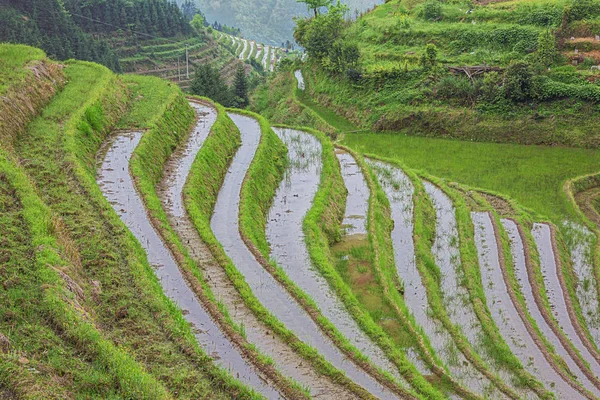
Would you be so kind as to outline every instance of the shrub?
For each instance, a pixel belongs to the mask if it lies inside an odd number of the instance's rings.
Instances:
[[[507,69],[504,75],[504,92],[506,97],[511,100],[516,102],[525,101],[531,97],[533,74],[529,65],[529,64],[523,61],[513,61]]]
[[[434,91],[437,98],[448,100],[458,100],[459,103],[464,104],[473,104],[478,96],[478,90],[477,85],[468,78],[464,76],[445,75],[447,76],[442,77],[435,87]]]
[[[437,0],[427,0],[423,5],[422,12],[421,14],[424,19],[429,20],[439,20],[442,16],[442,7],[441,3]]]
[[[544,66],[547,67],[553,64],[556,60],[557,54],[556,39],[551,31],[547,30],[547,31],[540,33],[538,40],[536,58],[539,63]]]

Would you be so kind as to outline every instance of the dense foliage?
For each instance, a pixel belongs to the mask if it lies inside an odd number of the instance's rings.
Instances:
[[[409,130],[413,133],[462,137],[469,131],[469,136],[488,137],[491,125],[498,141],[507,141],[505,123],[519,121],[519,126],[530,131],[542,128],[552,139],[547,141],[536,134],[541,143],[582,144],[595,147],[596,129],[581,128],[589,140],[582,140],[579,132],[576,139],[567,131],[561,131],[575,123],[584,124],[600,111],[597,105],[600,98],[600,2],[596,0],[517,1],[474,4],[470,1],[410,0],[391,0],[352,23],[348,23],[336,6],[329,6],[329,12],[296,20],[295,39],[309,53],[308,70],[319,76],[309,88],[311,95],[344,114],[361,126],[381,130]],[[449,120],[459,119],[461,123],[449,125]]]
[[[105,41],[95,39],[76,24],[62,2],[55,0],[34,0],[30,1],[8,0],[5,6],[0,6],[0,41],[27,44],[41,48],[50,56],[60,59],[68,59],[73,58],[97,62],[103,64],[116,71],[120,71],[118,58]]]
[[[209,64],[202,64],[196,70],[190,89],[191,93],[198,96],[207,97],[227,107],[231,107],[242,108],[248,106],[248,79],[243,65],[241,63],[237,68],[233,85],[229,87],[217,68]]]

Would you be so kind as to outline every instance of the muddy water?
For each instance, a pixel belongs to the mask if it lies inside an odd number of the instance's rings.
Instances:
[[[370,192],[361,170],[355,159],[348,153],[342,150],[338,149],[336,155],[340,163],[342,176],[346,187],[348,191],[345,213],[342,226],[347,236],[356,235],[367,235],[366,221],[368,210],[368,204]]]
[[[295,77],[297,81],[297,85],[298,89],[304,91],[305,89],[305,82],[302,73],[303,72],[299,69],[294,72]]]
[[[271,57],[270,72],[273,72],[276,64],[276,49],[274,48],[271,54]]]
[[[256,317],[245,305],[242,298],[228,278],[224,270],[213,258],[210,250],[201,239],[195,227],[184,211],[182,193],[186,178],[189,174],[193,161],[204,142],[216,117],[214,109],[191,103],[200,117],[195,128],[186,145],[178,148],[166,164],[163,180],[159,186],[159,194],[171,225],[200,267],[207,283],[218,300],[227,308],[232,319],[239,325],[244,327],[247,341],[253,344],[264,354],[272,358],[283,375],[291,378],[308,388],[313,395],[322,398],[352,398],[353,394],[343,387],[318,374],[303,358],[296,353],[278,336],[264,334],[270,329]]]
[[[566,363],[569,369],[587,389],[598,395],[598,391],[595,387],[585,376],[566,350],[545,320],[536,304],[531,285],[529,283],[529,278],[526,263],[523,242],[515,222],[508,219],[503,219],[502,223],[509,237],[513,262],[515,271],[515,275],[519,283],[521,293],[523,294],[528,311],[531,316],[536,322],[542,333],[552,345],[557,353]]]
[[[595,238],[593,233],[584,226],[568,222],[564,222],[563,227],[565,240],[571,256],[573,270],[577,277],[577,288],[576,286],[577,299],[581,307],[588,328],[596,344],[600,347],[600,327],[599,300],[597,286],[594,276],[595,277],[593,257],[594,242]]]
[[[600,376],[600,366],[593,356],[584,345],[576,331],[569,316],[565,299],[569,294],[563,292],[559,279],[557,266],[554,251],[552,246],[551,233],[549,225],[536,223],[533,227],[532,233],[540,256],[541,269],[547,294],[553,314],[560,327],[573,344],[580,352],[582,356],[590,365],[592,371],[596,376]]]
[[[410,180],[400,169],[378,161],[368,161],[375,171],[379,181],[390,202],[391,214],[394,225],[391,235],[397,272],[404,285],[404,298],[407,306],[428,337],[437,354],[449,368],[452,376],[473,391],[477,393],[488,392],[494,399],[503,397],[495,388],[489,380],[473,367],[456,346],[451,336],[439,321],[431,317],[431,310],[429,306],[425,287],[422,281],[416,263],[413,236],[413,198],[414,188]]]
[[[305,311],[289,294],[260,264],[245,245],[239,233],[239,200],[240,190],[247,170],[254,156],[260,140],[260,128],[257,121],[251,118],[234,114],[229,114],[241,131],[242,144],[233,160],[218,197],[211,223],[212,230],[219,241],[260,302],[289,329],[297,335],[302,341],[315,348],[330,362],[345,373],[351,379],[376,396],[383,398],[396,398],[396,396],[349,360],[320,329]]]
[[[254,388],[268,398],[281,398],[277,390],[265,383],[252,366],[245,361],[237,349],[222,333],[203,308],[187,284],[172,255],[154,229],[146,213],[145,207],[135,188],[133,180],[129,173],[129,161],[142,136],[141,132],[133,132],[117,136],[107,153],[98,176],[98,183],[104,195],[122,220],[138,240],[147,253],[149,263],[152,265],[166,295],[184,311],[185,319],[194,326],[196,338],[202,347],[218,364],[231,372],[236,378]]]
[[[529,333],[509,295],[503,276],[499,259],[498,246],[496,242],[494,230],[489,214],[480,212],[472,212],[471,214],[475,229],[475,242],[477,249],[483,286],[486,297],[486,301],[496,325],[513,353],[520,359],[523,366],[543,383],[547,389],[553,391],[560,399],[579,399],[584,398],[568,384],[548,363],[543,354]]]
[[[401,379],[397,369],[386,357],[382,350],[376,346],[357,324],[326,280],[311,264],[311,260],[304,240],[303,223],[304,217],[311,207],[320,182],[321,158],[321,144],[314,136],[304,132],[287,129],[275,129],[278,135],[287,146],[290,165],[277,192],[269,214],[267,226],[267,239],[271,246],[271,256],[285,271],[288,276],[306,293],[315,301],[323,314],[347,339],[376,365]]]

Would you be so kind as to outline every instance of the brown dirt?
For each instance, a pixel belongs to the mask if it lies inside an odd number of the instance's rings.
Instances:
[[[478,192],[501,216],[505,217],[509,217],[514,215],[514,211],[512,207],[508,201],[497,196],[484,192]]]
[[[598,228],[600,228],[600,215],[594,206],[594,202],[600,197],[600,187],[592,187],[592,188],[579,192],[575,193],[574,197],[577,204],[586,217],[591,221],[595,223]]]
[[[492,223],[497,246],[499,250],[498,255],[501,269],[505,284],[508,289],[510,298],[527,330],[529,334],[538,347],[549,364],[555,371],[558,374],[576,390],[589,400],[596,399],[593,395],[585,389],[574,383],[572,377],[561,368],[560,368],[555,359],[546,347],[544,343],[538,335],[530,321],[526,316],[526,314],[517,298],[515,291],[510,282],[503,251],[501,250],[503,247],[496,221],[493,214],[489,213]],[[539,288],[533,292],[539,292]],[[529,270],[527,272],[533,272]],[[522,228],[518,225],[520,229]]]

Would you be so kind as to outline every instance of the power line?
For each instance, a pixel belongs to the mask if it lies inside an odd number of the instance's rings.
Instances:
[[[175,41],[162,37],[157,36],[142,32],[139,32],[132,29],[112,24],[106,23],[106,22],[89,17],[74,13],[71,13],[71,15],[79,17],[88,20],[104,25],[124,30],[127,30],[133,33],[140,34],[138,35],[146,36],[157,39],[161,39],[167,41],[171,43],[180,44],[180,42]]]
[[[71,15],[75,16],[98,23],[107,26],[120,29],[129,31],[136,34],[162,40],[179,45],[182,43],[176,41],[142,32],[139,32],[129,28],[125,28],[121,26],[116,25],[107,23],[103,21],[99,20],[79,14],[75,13],[71,13]],[[188,49],[188,45],[186,42],[185,47],[186,69],[186,79],[189,79],[189,62]],[[179,65],[180,56],[178,56],[177,65],[178,63],[178,71],[179,81],[181,81],[181,73]]]

